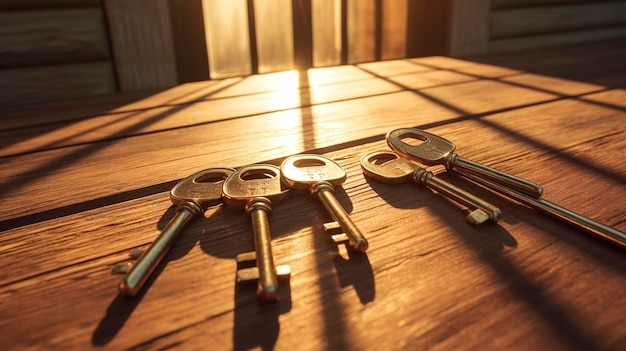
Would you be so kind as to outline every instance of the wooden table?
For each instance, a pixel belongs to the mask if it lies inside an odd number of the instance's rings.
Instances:
[[[466,210],[433,192],[413,184],[387,185],[365,178],[358,163],[362,154],[387,148],[383,135],[398,127],[419,127],[454,141],[460,155],[537,182],[545,187],[543,198],[626,232],[626,69],[626,42],[619,41],[555,49],[461,59],[430,57],[278,73],[186,84],[164,91],[128,93],[5,110],[2,115],[0,237],[0,350],[177,349],[207,350],[260,348],[267,350],[516,349],[525,350],[620,349],[626,345],[626,255],[624,250],[536,211],[510,201],[454,175],[443,173],[439,176],[501,207],[503,220],[477,228],[465,221]],[[206,217],[192,223],[165,258],[140,294],[134,299],[118,296],[113,266],[128,261],[127,251],[148,246],[174,213],[167,192],[180,179],[208,167],[238,167],[253,163],[279,164],[286,156],[304,152],[330,156],[348,171],[348,179],[336,195],[369,240],[370,248],[365,255],[349,255],[321,227],[330,217],[308,193],[293,191],[288,199],[275,206],[271,221],[275,263],[291,265],[293,273],[277,304],[258,304],[254,285],[235,285],[236,255],[254,249],[250,221],[241,208],[223,205],[207,210]]]

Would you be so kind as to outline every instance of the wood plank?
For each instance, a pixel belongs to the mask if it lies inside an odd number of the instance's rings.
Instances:
[[[519,51],[549,47],[576,44],[621,38],[626,37],[626,26],[595,29],[580,30],[572,32],[544,34],[521,37],[498,39],[489,41],[488,46],[488,52],[495,52]]]
[[[444,55],[447,49],[448,31],[449,1],[409,0],[407,9],[408,15],[407,21],[406,52],[406,57],[430,56],[435,55]]]
[[[348,63],[355,63],[375,60],[375,0],[348,0],[347,26],[348,30]]]
[[[91,97],[78,107],[73,100],[58,101],[51,103],[6,108],[1,130],[17,129],[39,124],[46,124],[83,119],[108,113],[129,112],[148,109],[161,106],[173,106],[206,100],[280,91],[339,83],[344,83],[372,78],[373,76],[353,66],[337,66],[321,69],[310,69],[303,73],[292,71],[267,74],[259,74],[242,78],[233,78],[182,84],[169,89],[153,91],[147,91],[119,94],[109,94]],[[42,110],[47,111],[45,115],[40,114]]]
[[[341,64],[341,50],[342,46],[341,37],[341,4],[340,0],[329,0],[327,1],[313,1],[311,4],[312,23],[313,51],[313,67],[321,67]]]
[[[543,5],[548,6],[558,4],[571,4],[589,2],[595,2],[595,0],[492,0],[492,8],[495,9],[507,8],[522,7],[536,6]],[[610,1],[614,1],[616,0],[607,0]],[[618,0],[617,1],[622,1]]]
[[[254,2],[254,10],[256,26],[256,37],[258,57],[258,70],[260,73],[273,72],[294,69],[294,50],[291,0],[279,0],[281,1],[261,2]]]
[[[38,65],[68,64],[89,61],[101,61],[110,58],[102,11],[99,7],[83,9],[13,12],[0,12],[0,34],[3,38],[3,44],[0,48],[0,69]]]
[[[303,107],[384,94],[399,91],[399,87],[379,79],[371,79],[367,81],[358,81],[341,84],[327,85],[300,90],[293,89],[287,90],[228,98],[219,98],[214,100],[189,104],[165,106],[144,110],[138,110],[127,112],[110,113],[81,120],[1,132],[0,157],[88,143],[102,140],[115,139],[141,134],[181,128],[239,118],[244,118],[260,114]]]
[[[0,98],[0,106],[15,106],[52,100],[74,98],[107,93],[115,91],[115,80],[112,66],[109,61],[68,65],[48,66],[11,69],[0,70],[0,89],[3,93]]]
[[[490,0],[450,0],[450,14],[448,48],[447,51],[449,55],[454,57],[472,55],[483,53],[487,52],[487,45],[489,37],[489,28]]]
[[[402,58],[406,57],[407,33],[407,24],[408,0],[388,0],[382,2],[382,28],[381,59],[386,60]]]
[[[247,4],[245,0],[234,0],[227,3],[217,0],[203,0],[203,7],[205,22],[206,39],[209,61],[210,77],[214,79],[246,75],[252,73],[250,50],[250,42],[248,26]]]
[[[496,39],[568,31],[626,25],[626,2],[609,2],[605,3],[584,4],[563,6],[542,7],[492,11],[490,18],[490,39]]]
[[[208,51],[206,46],[204,16],[203,13],[202,0],[178,0],[176,1],[169,1],[169,14],[172,32],[172,37],[174,45],[177,70],[178,82],[183,83],[195,81],[208,80],[209,76]]]
[[[177,67],[167,0],[136,0],[132,1],[120,0],[105,0],[104,3],[106,12],[110,38],[115,61],[115,65],[120,89],[124,91],[129,91],[170,87],[177,84]]]
[[[3,195],[0,208],[1,217],[7,219],[32,215],[48,207],[61,208],[90,199],[102,198],[175,178],[183,176],[200,165],[206,166],[219,164],[235,166],[255,162],[256,155],[262,153],[268,158],[282,157],[293,153],[335,145],[339,143],[386,133],[390,122],[397,128],[416,123],[414,111],[419,110],[424,114],[419,118],[420,123],[435,123],[458,117],[455,113],[411,92],[398,93],[326,104],[300,110],[296,109],[253,116],[254,128],[250,129],[250,118],[232,118],[188,128],[174,129],[163,133],[151,133],[123,139],[56,149],[35,153],[27,158],[11,157],[2,159],[5,165],[0,171]],[[126,180],[122,186],[113,188],[106,186],[128,168],[131,163],[134,169],[142,169],[143,177],[132,177]],[[21,194],[40,192],[42,200],[35,204],[15,202]],[[123,131],[127,133],[159,120],[164,116],[156,115],[150,120],[130,125]],[[168,162],[157,161],[162,151],[164,140],[168,140]],[[253,139],[256,152],[241,156],[242,147],[249,144]],[[142,150],[129,151],[129,146],[141,142]],[[72,175],[73,181],[67,183],[69,174],[77,167],[82,171]],[[349,136],[341,132],[348,127],[351,131]],[[206,155],[211,150],[211,161],[206,160]],[[72,197],[59,196],[72,192]],[[373,122],[365,124],[361,122],[367,119]],[[50,188],[45,184],[60,184]],[[400,103],[402,108],[392,108]],[[315,127],[308,125],[315,120]]]
[[[32,10],[37,10],[57,8],[67,8],[90,7],[100,7],[101,3],[100,0],[3,0],[0,4],[0,11]]]

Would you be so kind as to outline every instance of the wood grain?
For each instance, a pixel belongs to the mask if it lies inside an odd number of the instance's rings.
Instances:
[[[116,70],[119,86],[122,91],[129,91],[170,87],[177,84],[177,69],[168,4],[166,0],[137,0],[133,1],[117,0],[105,0],[104,4],[107,15],[107,19],[111,44],[115,60]]]
[[[467,60],[438,57],[405,60],[377,65],[317,69],[309,71],[309,79],[281,87],[270,85],[287,72],[195,84],[145,97],[134,94],[75,100],[76,105],[99,101],[92,109],[56,103],[38,111],[58,118],[58,129],[47,129],[34,109],[23,113],[26,123],[0,138],[20,136],[28,151],[28,141],[55,142],[38,150],[0,158],[0,250],[0,334],[1,350],[243,349],[406,349],[615,350],[625,343],[625,252],[562,222],[505,199],[436,166],[430,168],[443,178],[501,207],[504,216],[499,223],[474,228],[464,218],[468,210],[427,189],[411,184],[381,184],[362,175],[358,159],[367,152],[388,149],[383,134],[397,127],[419,126],[455,142],[458,154],[542,184],[545,190],[543,198],[626,232],[626,165],[619,156],[626,148],[624,90],[599,83],[625,81],[621,69],[626,46],[621,42],[480,57]],[[235,285],[236,255],[254,249],[249,220],[243,208],[220,205],[210,209],[184,232],[136,299],[118,297],[116,285],[121,277],[109,274],[115,264],[128,261],[127,250],[146,247],[175,213],[166,193],[180,179],[203,168],[261,163],[279,164],[284,157],[301,152],[319,153],[336,160],[348,173],[347,181],[336,189],[336,196],[371,243],[367,255],[349,254],[321,228],[330,217],[307,191],[293,191],[285,201],[275,205],[270,221],[275,262],[292,266],[290,282],[281,284],[282,299],[276,304],[257,304],[254,286]],[[92,131],[81,133],[62,117],[64,112]],[[124,128],[115,132],[112,118],[118,114]],[[291,106],[283,101],[293,95],[303,100]],[[162,128],[145,133],[141,130],[161,123]],[[412,65],[417,70],[401,72]]]
[[[619,26],[626,24],[626,2],[609,2],[600,3],[560,6],[528,8],[520,9],[492,11],[490,18],[490,38],[494,39],[568,31]]]
[[[6,69],[0,71],[0,89],[3,93],[0,97],[0,106],[21,106],[29,104],[59,99],[64,99],[108,93],[115,91],[115,81],[111,61],[101,61],[97,62],[76,64]]]
[[[81,9],[16,12],[0,12],[0,34],[3,38],[3,44],[0,48],[0,69],[38,65],[68,64],[89,61],[107,60],[109,56],[106,31],[104,25],[102,10],[98,8],[90,8],[88,9]]]
[[[581,30],[570,32],[564,32],[509,38],[490,40],[488,44],[488,52],[520,51],[555,46],[576,44],[588,42],[595,42],[605,40],[609,40],[626,37],[626,26],[620,26],[607,28]]]
[[[487,45],[489,38],[489,32],[490,0],[450,0],[450,11],[448,48],[447,53],[451,56],[463,56],[479,54],[487,52]]]
[[[56,8],[67,8],[90,7],[98,7],[102,4],[100,0],[3,0],[0,4],[0,10],[4,11],[29,10],[38,10]]]

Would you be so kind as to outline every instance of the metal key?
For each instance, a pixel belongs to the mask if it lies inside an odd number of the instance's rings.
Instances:
[[[324,226],[326,230],[334,229],[338,226],[345,232],[332,237],[335,242],[339,243],[347,241],[354,249],[360,252],[365,252],[368,247],[368,243],[366,239],[349,217],[345,210],[337,200],[334,195],[334,185],[340,185],[346,180],[346,174],[342,167],[330,159],[318,155],[308,154],[303,154],[289,157],[285,159],[281,166],[283,180],[290,188],[306,189],[310,190],[311,194],[319,199],[335,221]]]
[[[177,206],[176,213],[157,238],[146,251],[137,255],[138,251],[132,251],[130,256],[139,256],[137,261],[131,266],[118,266],[114,268],[114,273],[127,273],[126,277],[119,282],[119,292],[124,295],[135,296],[163,258],[185,227],[193,220],[203,216],[207,208],[221,203],[222,195],[222,186],[224,182],[235,170],[227,168],[213,168],[198,172],[182,180],[173,187],[170,192],[170,199]]]
[[[520,192],[513,190],[477,176],[470,172],[465,172],[461,174],[469,179],[485,186],[509,198],[552,216],[611,242],[623,248],[626,248],[626,233],[600,223],[543,199],[532,197]]]
[[[447,182],[438,178],[431,172],[417,164],[408,160],[400,158],[392,152],[386,151],[377,151],[365,155],[361,158],[360,163],[364,174],[380,182],[392,184],[404,183],[411,180],[418,184],[423,185],[438,192],[459,203],[474,209],[466,218],[470,222],[475,225],[481,224],[488,220],[495,222],[499,220],[501,215],[500,209],[493,205]]]
[[[272,253],[270,229],[268,218],[272,210],[272,204],[281,201],[287,194],[289,190],[282,184],[278,167],[271,165],[256,164],[240,168],[228,179],[224,182],[223,189],[224,200],[227,204],[236,205],[245,205],[245,210],[251,216],[255,248],[255,252],[240,254],[237,258],[238,262],[251,260],[256,261],[257,267],[241,269],[237,271],[237,282],[257,280],[257,298],[262,301],[275,301],[279,299],[278,282],[279,275],[288,276],[290,272],[289,266],[275,266]]]
[[[386,137],[387,142],[391,149],[401,156],[418,162],[427,165],[443,164],[449,170],[471,173],[536,198],[540,197],[543,191],[540,185],[460,157],[454,152],[456,147],[452,142],[438,136],[419,129],[411,128],[404,128],[394,130],[388,133]],[[411,138],[423,141],[420,145],[411,145],[402,140]]]

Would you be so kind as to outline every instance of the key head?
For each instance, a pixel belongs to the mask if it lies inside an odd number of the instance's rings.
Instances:
[[[289,157],[283,161],[281,168],[283,181],[291,188],[304,189],[310,189],[312,185],[324,181],[331,183],[333,185],[341,185],[346,179],[346,173],[342,167],[330,159],[319,155],[309,154],[302,154]]]
[[[229,204],[234,205],[244,205],[249,201],[255,198],[263,197],[275,203],[280,201],[287,195],[289,190],[282,182],[280,168],[276,166],[267,164],[255,164],[243,167],[237,170],[224,182],[222,191],[224,201]]]
[[[433,134],[414,128],[403,128],[394,130],[388,133],[386,137],[387,143],[391,149],[401,156],[418,162],[427,165],[445,164],[447,157],[454,153],[455,146],[452,142]],[[423,142],[417,145],[412,145],[406,142],[409,139],[416,139]]]
[[[420,165],[403,158],[398,157],[395,153],[388,151],[375,151],[362,156],[360,161],[361,167],[365,175],[382,183],[395,184],[410,182],[415,171],[421,168]]]
[[[188,177],[183,179],[173,187],[170,193],[170,198],[173,203],[177,205],[184,201],[195,200],[203,205],[204,209],[219,204],[222,200],[222,190],[223,184],[227,178],[235,172],[235,169],[225,168],[211,168],[193,174]]]

